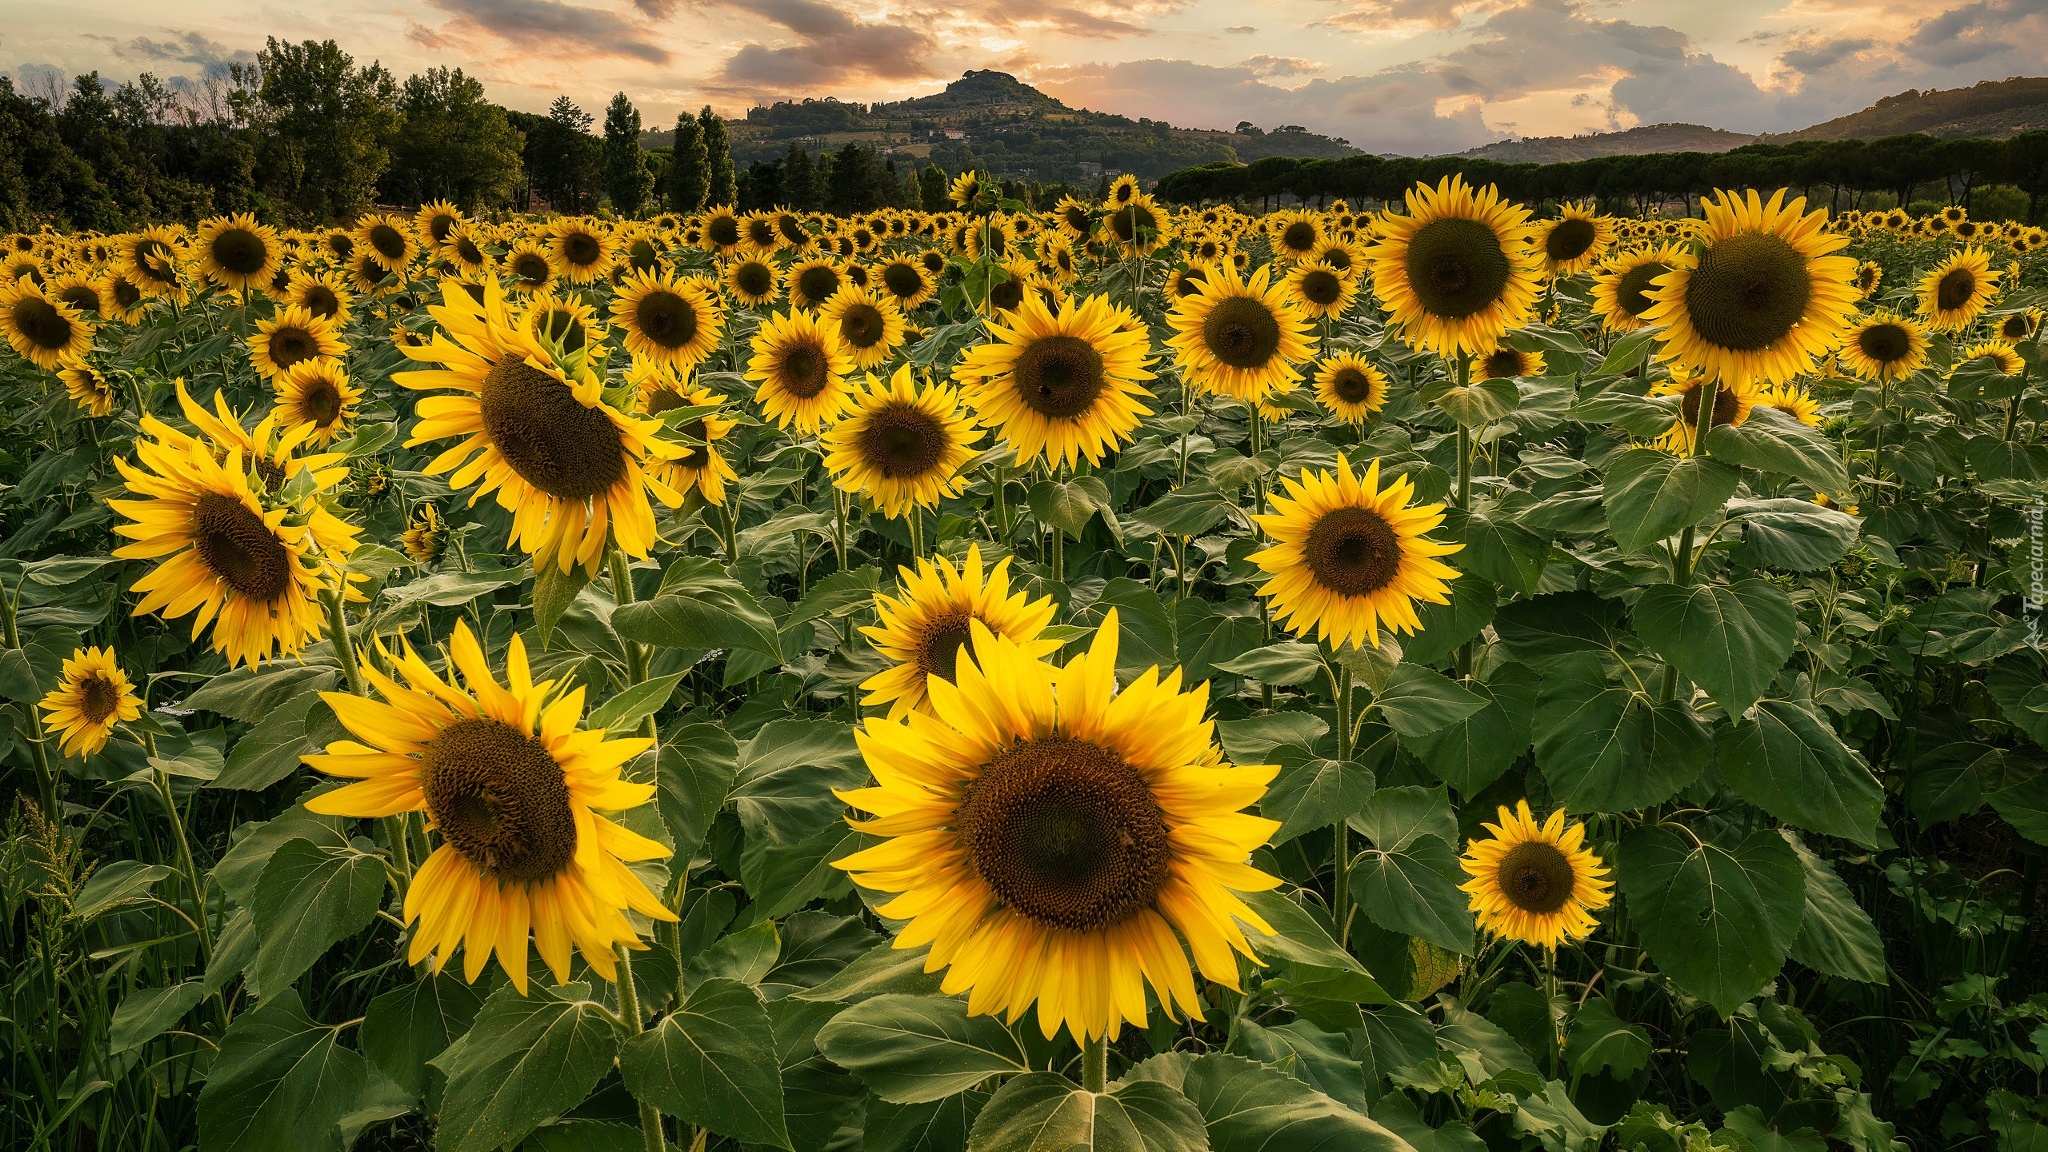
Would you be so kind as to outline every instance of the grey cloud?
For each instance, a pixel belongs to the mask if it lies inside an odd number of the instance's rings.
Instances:
[[[430,5],[454,17],[450,26],[461,31],[485,34],[518,49],[581,58],[619,56],[659,64],[669,63],[672,55],[645,28],[612,11],[577,6],[553,0],[427,0]]]
[[[216,77],[225,76],[231,64],[253,62],[256,53],[248,49],[234,50],[195,31],[167,30],[171,39],[160,40],[139,36],[126,43],[114,47],[116,54],[130,60],[192,64],[199,67],[203,75]]]
[[[799,42],[775,47],[759,43],[744,44],[724,65],[719,81],[726,90],[813,93],[830,86],[864,79],[903,80],[923,78],[934,74],[927,62],[937,50],[934,38],[920,27],[862,23],[829,4],[811,0],[753,0],[744,10],[782,26]]]

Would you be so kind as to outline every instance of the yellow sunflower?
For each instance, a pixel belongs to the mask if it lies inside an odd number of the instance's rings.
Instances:
[[[1290,301],[1286,282],[1273,283],[1270,266],[1261,266],[1247,282],[1230,264],[1212,267],[1194,294],[1178,299],[1167,319],[1176,334],[1165,342],[1175,351],[1177,365],[1187,380],[1206,390],[1246,400],[1256,400],[1273,391],[1284,389],[1300,379],[1299,365],[1313,355],[1315,341],[1308,318]]]
[[[512,289],[523,294],[546,292],[557,274],[546,250],[533,240],[521,240],[512,247],[505,257],[503,269],[513,277]]]
[[[739,422],[710,413],[682,421],[676,429],[695,444],[683,448],[680,457],[653,465],[654,474],[677,493],[697,491],[708,504],[723,504],[726,483],[737,479],[737,474],[718,448],[718,442],[730,434]],[[640,388],[640,412],[655,419],[678,408],[722,407],[728,402],[725,396],[701,386],[693,386],[671,374],[650,365],[637,364],[628,377]]]
[[[210,219],[199,225],[194,240],[199,268],[208,279],[225,288],[241,292],[268,287],[280,264],[279,238],[274,228],[258,223],[253,214],[242,213]]]
[[[719,206],[708,210],[701,219],[701,247],[720,258],[732,255],[745,240],[739,218],[731,207]]]
[[[1883,277],[1883,267],[1874,261],[1865,261],[1857,267],[1855,282],[1858,290],[1865,299],[1875,293]]]
[[[1679,368],[1668,380],[1661,382],[1650,391],[1652,396],[1680,396],[1680,418],[1653,441],[1654,446],[1678,455],[1691,456],[1697,451],[1707,377]],[[1754,382],[1724,380],[1716,387],[1712,413],[1707,422],[1707,429],[1724,426],[1738,426],[1746,422],[1755,406],[1761,399],[1765,386]]]
[[[421,565],[438,562],[444,552],[448,537],[444,522],[433,504],[422,504],[414,513],[401,537],[401,545],[409,558]]]
[[[1480,928],[1494,935],[1548,949],[1591,935],[1598,925],[1593,914],[1612,902],[1611,883],[1605,863],[1586,846],[1583,824],[1567,825],[1564,810],[1558,809],[1539,825],[1525,799],[1512,812],[1504,806],[1498,809],[1499,824],[1485,823],[1489,838],[1471,840],[1459,864],[1473,879],[1460,886],[1468,894]]]
[[[1140,194],[1113,207],[1105,219],[1106,230],[1125,254],[1144,255],[1156,251],[1173,239],[1174,228],[1170,218],[1149,195]]]
[[[101,277],[78,272],[68,272],[51,277],[44,287],[46,296],[51,300],[68,304],[82,315],[90,314],[96,317],[107,315],[105,282]]]
[[[1541,352],[1525,351],[1503,345],[1481,352],[1473,362],[1472,379],[1510,379],[1543,375],[1548,368]]]
[[[45,733],[59,737],[61,751],[65,757],[84,757],[103,750],[117,724],[138,719],[142,714],[141,702],[125,672],[118,666],[111,648],[79,648],[63,662],[59,682],[38,704],[46,712],[43,722]]]
[[[624,331],[626,348],[635,355],[683,372],[696,367],[715,350],[726,325],[723,303],[700,278],[680,278],[668,273],[635,272],[626,277],[613,298],[610,311]]]
[[[1656,280],[1678,265],[1683,251],[1678,245],[1630,249],[1608,257],[1593,278],[1590,295],[1593,313],[1602,319],[1604,327],[1610,332],[1630,332],[1646,326],[1643,316],[1654,303],[1652,293]]]
[[[1038,294],[1030,294],[1010,315],[988,324],[991,341],[966,350],[953,372],[982,423],[996,429],[1009,441],[1020,465],[1041,458],[1050,466],[1083,458],[1099,464],[1105,453],[1131,438],[1153,395],[1139,382],[1155,378],[1147,369],[1149,336],[1128,312],[1101,296],[1066,300],[1055,313]]]
[[[1919,313],[1934,331],[1959,332],[1977,319],[1997,297],[1999,290],[1998,277],[1991,272],[1990,252],[1980,248],[1966,247],[1954,252],[1925,276],[1919,286]]]
[[[1072,240],[1085,242],[1093,235],[1097,222],[1097,216],[1093,206],[1068,194],[1060,199],[1054,211],[1061,232]]]
[[[367,255],[385,270],[400,276],[419,254],[419,246],[410,222],[400,217],[374,212],[359,222],[354,232],[356,254]]]
[[[310,446],[325,446],[337,439],[356,415],[364,391],[350,383],[348,374],[338,361],[322,358],[298,363],[275,377],[276,415],[280,424],[286,427],[309,423],[313,429],[304,442]]]
[[[579,563],[594,574],[610,539],[629,557],[645,558],[656,536],[649,492],[673,508],[681,496],[648,474],[647,461],[671,458],[675,452],[655,438],[659,423],[620,413],[602,399],[603,382],[579,355],[559,361],[514,322],[498,285],[486,283],[482,303],[452,285],[443,287],[443,303],[428,309],[444,330],[425,347],[400,347],[407,358],[443,367],[394,374],[395,382],[415,390],[453,389],[455,394],[421,398],[416,407],[420,419],[406,445],[410,447],[452,437],[462,438],[428,463],[427,475],[449,474],[452,488],[476,487],[471,504],[490,492],[512,517],[511,539],[532,555],[537,569],[553,562],[565,573]]]
[[[300,306],[285,306],[269,319],[256,322],[257,332],[249,337],[247,344],[252,366],[265,380],[275,377],[302,362],[342,355],[350,347],[338,336],[338,326],[334,321],[322,318]]]
[[[1287,297],[1303,314],[1320,319],[1334,319],[1342,317],[1355,301],[1360,285],[1358,277],[1345,275],[1327,264],[1303,261],[1295,264],[1287,274],[1285,284]]]
[[[1382,489],[1379,484],[1379,460],[1374,460],[1361,480],[1340,452],[1333,472],[1304,472],[1300,480],[1282,479],[1287,494],[1273,496],[1273,513],[1253,518],[1275,543],[1248,558],[1271,577],[1259,590],[1276,620],[1298,635],[1314,634],[1336,646],[1379,646],[1379,624],[1395,632],[1411,633],[1421,626],[1414,603],[1448,603],[1448,583],[1458,572],[1434,558],[1458,552],[1464,545],[1430,540],[1425,534],[1443,523],[1443,504],[1413,505],[1414,483],[1405,476]]]
[[[65,388],[66,394],[89,415],[95,417],[108,417],[120,406],[122,395],[120,387],[102,371],[84,359],[67,362],[59,369],[58,375]]]
[[[1694,250],[1682,254],[1675,266],[1656,280],[1652,305],[1641,318],[1665,328],[1659,357],[1731,383],[1778,383],[1810,370],[1816,357],[1827,351],[1855,311],[1858,294],[1854,284],[1855,260],[1833,254],[1850,241],[1826,230],[1826,210],[1805,213],[1803,196],[1786,205],[1782,188],[1766,204],[1752,189],[1745,198],[1726,192],[1704,203],[1705,218]]]
[[[1375,291],[1410,344],[1446,356],[1478,351],[1497,342],[1508,330],[1526,325],[1538,298],[1538,258],[1530,246],[1527,209],[1502,199],[1492,186],[1476,192],[1459,176],[1446,177],[1435,189],[1422,184],[1406,193],[1407,215],[1386,215],[1376,223],[1380,242],[1368,251]]]
[[[2041,319],[2041,311],[2034,308],[2025,308],[1997,318],[1996,333],[1999,339],[2015,343],[2032,338],[2038,331]]]
[[[1961,350],[1949,375],[1979,359],[2005,376],[2016,376],[2025,370],[2025,363],[2013,345],[2003,340],[1990,340],[1974,344]]]
[[[885,261],[877,271],[874,282],[895,301],[900,309],[907,312],[921,306],[937,292],[937,279],[915,258],[908,256],[898,256]]]
[[[601,358],[610,352],[605,342],[609,332],[596,318],[594,307],[583,299],[581,294],[572,294],[566,299],[550,294],[530,297],[518,313],[518,324],[535,340],[563,355],[585,352],[592,358]],[[457,280],[474,300],[481,292],[480,286]]]
[[[765,417],[786,431],[793,426],[803,435],[815,434],[825,425],[839,418],[853,402],[847,379],[855,370],[855,360],[841,340],[837,326],[823,324],[815,314],[800,308],[769,316],[752,337],[750,358],[745,378],[759,385],[755,397]]]
[[[65,361],[82,357],[92,349],[95,326],[70,305],[50,297],[41,286],[26,279],[0,285],[0,328],[15,352],[39,368],[54,369]]]
[[[334,691],[320,694],[356,740],[339,741],[304,759],[308,766],[355,781],[307,801],[308,810],[324,815],[371,818],[421,811],[440,842],[413,878],[405,896],[405,923],[413,926],[407,960],[416,965],[432,954],[439,973],[462,947],[464,980],[474,983],[494,952],[521,996],[527,988],[528,939],[558,984],[568,981],[571,945],[606,980],[617,980],[614,947],[644,948],[625,911],[671,922],[677,919],[628,865],[669,858],[670,850],[601,814],[635,808],[653,799],[656,787],[623,779],[620,767],[653,745],[645,738],[608,739],[604,729],[580,729],[584,690],[548,681],[533,683],[523,639],[514,634],[505,652],[505,683],[500,685],[467,625],[458,619],[447,650],[464,686],[442,678],[407,645],[397,657],[379,647],[381,663],[396,668],[396,680],[365,658],[362,670],[382,701]]]
[[[182,274],[186,258],[185,239],[178,229],[165,226],[152,226],[135,233],[125,234],[119,241],[119,271],[147,296],[183,300],[187,294]]]
[[[727,262],[721,277],[725,286],[742,305],[752,307],[772,305],[780,292],[780,276],[774,265],[762,257],[748,257]]]
[[[437,250],[445,250],[451,243],[459,228],[464,222],[463,214],[456,205],[444,198],[423,204],[416,212],[412,222],[415,233],[426,243]]]
[[[1182,692],[1180,671],[1149,670],[1118,693],[1114,688],[1118,625],[1116,611],[1108,612],[1088,652],[1058,669],[971,620],[971,658],[955,662],[956,679],[927,678],[930,710],[895,721],[869,719],[856,735],[877,785],[839,795],[874,819],[849,823],[885,842],[835,862],[865,888],[899,894],[877,912],[908,922],[893,943],[902,950],[930,945],[927,971],[945,969],[944,992],[968,995],[968,1012],[1020,1020],[1036,1003],[1039,1028],[1048,1039],[1065,1027],[1077,1040],[1115,1037],[1125,1023],[1147,1025],[1147,985],[1170,1018],[1202,1016],[1187,952],[1206,980],[1238,989],[1238,954],[1253,956],[1239,921],[1266,935],[1273,930],[1234,893],[1271,889],[1280,881],[1248,865],[1249,853],[1267,841],[1278,823],[1241,811],[1259,800],[1279,769],[1225,765],[1205,713],[1207,685]]]
[[[1340,352],[1323,359],[1314,375],[1315,394],[1318,401],[1335,416],[1354,425],[1367,424],[1385,404],[1388,382],[1383,372],[1358,353]]]
[[[130,274],[118,269],[111,269],[102,276],[101,314],[104,319],[128,323],[133,322],[142,316],[142,307],[148,296]]]
[[[1755,399],[1754,408],[1772,408],[1806,425],[1817,427],[1820,423],[1819,405],[1805,388],[1795,383],[1785,383],[1768,387]]]
[[[442,257],[462,273],[476,275],[484,272],[492,266],[494,258],[485,246],[491,239],[491,233],[487,226],[465,222],[457,225],[449,234],[441,250]]]
[[[977,172],[971,169],[962,172],[952,180],[948,189],[948,197],[955,206],[965,208],[971,205],[981,192],[983,185],[983,177]]]
[[[1308,259],[1326,239],[1321,218],[1317,213],[1298,210],[1285,210],[1266,217],[1266,228],[1275,259],[1284,264]]]
[[[309,272],[303,269],[294,269],[289,282],[280,299],[284,305],[304,308],[318,318],[332,321],[339,326],[346,325],[350,315],[351,293],[342,278],[330,272]]]
[[[821,256],[799,261],[791,265],[784,273],[784,284],[791,306],[814,309],[833,297],[847,282],[846,272],[837,260],[828,256]]]
[[[592,226],[586,218],[568,217],[557,223],[549,233],[548,256],[558,275],[574,284],[581,285],[593,283],[604,278],[609,272],[615,259],[615,249],[608,234]]]
[[[1870,381],[1888,381],[1906,376],[1924,366],[1929,343],[1927,328],[1917,318],[1879,310],[1865,317],[1848,330],[1837,356],[1838,363],[1857,376]]]
[[[897,596],[877,592],[875,602],[878,624],[861,628],[879,653],[894,665],[862,683],[864,706],[889,705],[888,720],[900,720],[913,711],[932,712],[925,686],[929,675],[957,684],[956,662],[970,640],[970,622],[978,620],[993,633],[1015,643],[1028,658],[1044,658],[1060,650],[1060,641],[1040,638],[1057,608],[1049,595],[1032,602],[1025,591],[1010,592],[1007,555],[985,573],[978,545],[971,544],[960,568],[943,556],[917,559],[917,571],[900,567]]]
[[[1536,246],[1542,257],[1544,272],[1554,276],[1569,276],[1585,270],[1599,261],[1613,241],[1613,221],[1582,205],[1567,203],[1562,208],[1559,218],[1539,224]]]
[[[882,365],[904,341],[904,318],[892,294],[869,287],[849,285],[841,289],[823,304],[819,311],[819,322],[836,330],[841,342],[859,369],[868,370]]]
[[[964,482],[960,468],[975,455],[972,445],[983,435],[961,409],[956,388],[927,380],[921,388],[906,364],[886,383],[869,372],[865,388],[854,390],[852,411],[824,434],[825,465],[839,489],[866,497],[889,518],[900,519],[914,509],[936,507],[942,498],[957,495]]]

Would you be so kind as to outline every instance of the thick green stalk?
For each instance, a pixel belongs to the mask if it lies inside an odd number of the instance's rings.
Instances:
[[[1695,560],[1694,554],[1696,538],[1696,528],[1688,525],[1681,535],[1680,546],[1673,563],[1673,582],[1682,587],[1690,583]],[[1666,662],[1659,701],[1669,701],[1675,697],[1679,672],[1675,664]]]
[[[44,732],[33,703],[22,705],[27,720],[20,730],[30,746],[44,815],[53,823],[61,823],[56,779],[48,760]],[[0,635],[8,649],[21,650],[16,605],[13,598],[0,589]]]
[[[1090,1092],[1099,1094],[1106,1091],[1107,1079],[1107,1040],[1101,1037],[1085,1041],[1083,1045],[1083,1087]]]
[[[620,1013],[628,1038],[644,1033],[644,1018],[639,1005],[637,990],[632,976],[631,951],[623,943],[615,946],[618,981],[617,985]],[[643,1099],[638,1102],[639,1117],[647,1152],[665,1152],[666,1148],[660,1114],[654,1105]]]
[[[1333,870],[1332,919],[1340,946],[1348,946],[1348,923],[1351,905],[1348,889],[1349,852],[1347,823],[1340,819],[1333,826]],[[1353,754],[1351,702],[1353,685],[1350,667],[1339,664],[1333,676],[1337,715],[1338,756],[1339,762],[1349,762]]]

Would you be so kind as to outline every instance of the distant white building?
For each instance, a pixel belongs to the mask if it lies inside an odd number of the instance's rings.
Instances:
[[[1103,164],[1096,162],[1078,162],[1077,166],[1084,177],[1100,177],[1103,172]]]

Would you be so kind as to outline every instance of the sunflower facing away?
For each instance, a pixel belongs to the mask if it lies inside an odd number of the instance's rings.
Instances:
[[[1148,336],[1126,311],[1099,296],[1063,301],[1056,312],[1035,292],[1001,320],[988,322],[992,340],[967,350],[953,370],[982,424],[995,428],[1010,442],[1020,466],[1041,458],[1051,466],[1084,458],[1099,464],[1105,452],[1126,441],[1150,409],[1143,404],[1153,396],[1140,382],[1155,378],[1147,369]]]
[[[257,331],[247,341],[251,363],[258,374],[266,379],[273,378],[302,362],[324,357],[338,357],[350,348],[339,336],[336,322],[315,315],[306,308],[292,305],[280,309],[272,318],[256,322]]]
[[[1644,321],[1665,326],[1659,357],[1728,382],[1779,383],[1810,370],[1817,355],[1827,352],[1856,309],[1855,260],[1834,254],[1850,240],[1826,230],[1826,210],[1805,213],[1803,196],[1786,205],[1782,188],[1766,203],[1752,190],[1744,197],[1725,192],[1706,202],[1697,251],[1684,254],[1673,268],[1658,279]]]
[[[1613,225],[1610,220],[1581,205],[1565,204],[1559,218],[1540,224],[1536,246],[1542,257],[1544,271],[1554,276],[1569,276],[1587,269],[1600,260],[1613,240]]]
[[[1471,841],[1459,864],[1472,878],[1460,887],[1468,894],[1480,928],[1494,935],[1548,949],[1591,935],[1598,925],[1593,913],[1607,907],[1613,897],[1607,867],[1584,843],[1584,825],[1567,825],[1565,813],[1559,808],[1539,825],[1525,799],[1513,810],[1498,808],[1499,823],[1483,824],[1491,836]]]
[[[1918,312],[1935,331],[1958,332],[1970,325],[1988,308],[1998,295],[1998,279],[1991,271],[1990,252],[1976,247],[1966,247],[1951,254],[1923,278],[1918,289],[1919,303]]]
[[[140,701],[124,671],[117,665],[111,648],[79,648],[63,662],[59,683],[40,701],[40,706],[46,713],[43,722],[45,731],[59,737],[62,753],[68,757],[81,757],[102,751],[118,723],[139,719],[142,710]]]
[[[1386,215],[1376,224],[1381,242],[1368,250],[1375,290],[1389,312],[1389,322],[1401,328],[1410,344],[1448,357],[1493,345],[1505,332],[1526,325],[1538,297],[1538,258],[1530,246],[1528,210],[1503,199],[1492,186],[1475,192],[1460,176],[1451,176],[1433,189],[1422,184],[1406,193],[1407,215]]]
[[[826,424],[839,418],[852,403],[851,391],[846,378],[855,370],[854,359],[844,346],[835,327],[823,324],[814,313],[800,309],[769,316],[752,337],[750,358],[745,378],[758,384],[755,400],[762,405],[762,414],[784,431],[794,426],[803,435],[815,434]]]
[[[42,369],[54,369],[65,361],[84,356],[92,347],[95,328],[75,308],[46,294],[44,288],[23,279],[11,285],[0,285],[0,328],[17,354]]]
[[[100,369],[84,360],[76,360],[66,364],[57,372],[67,394],[91,417],[104,417],[110,415],[120,406],[122,397],[120,387]]]
[[[916,710],[931,712],[926,689],[928,675],[957,683],[956,664],[969,642],[971,622],[976,621],[1018,646],[1028,658],[1046,658],[1061,649],[1060,641],[1039,638],[1057,607],[1048,595],[1032,601],[1024,591],[1010,593],[1007,555],[985,572],[978,545],[971,545],[958,569],[946,557],[919,558],[916,571],[899,567],[898,595],[876,594],[877,625],[861,627],[879,653],[895,665],[862,683],[864,706],[889,705],[888,720],[899,720]]]
[[[1644,315],[1654,303],[1652,292],[1657,279],[1678,265],[1683,250],[1678,246],[1666,244],[1652,248],[1636,248],[1608,257],[1594,276],[1590,293],[1592,311],[1601,318],[1604,326],[1610,332],[1629,332],[1645,327]]]
[[[853,410],[824,434],[825,465],[839,489],[866,497],[889,518],[902,518],[914,509],[936,507],[942,498],[957,495],[964,481],[960,469],[975,455],[972,445],[983,436],[960,407],[957,389],[947,384],[927,382],[920,388],[909,365],[903,365],[887,383],[868,373],[865,388],[855,390]]]
[[[449,474],[453,488],[477,486],[471,504],[490,492],[512,517],[512,540],[533,556],[537,569],[554,562],[564,573],[579,563],[594,573],[609,538],[629,557],[645,558],[656,534],[649,492],[673,508],[681,496],[648,474],[646,462],[675,454],[655,438],[657,423],[620,413],[602,400],[602,381],[579,356],[559,362],[513,322],[498,284],[487,282],[481,304],[453,285],[443,286],[443,304],[428,309],[444,330],[428,346],[400,348],[412,360],[440,364],[441,368],[396,373],[392,379],[410,389],[455,391],[421,399],[409,447],[453,437],[462,438],[427,464],[427,475]]]
[[[1225,987],[1239,988],[1237,954],[1252,955],[1240,922],[1269,935],[1273,930],[1234,893],[1269,890],[1279,882],[1246,862],[1278,824],[1241,811],[1260,800],[1278,768],[1227,766],[1205,714],[1207,685],[1183,692],[1180,671],[1148,670],[1119,693],[1114,686],[1118,625],[1114,609],[1105,618],[1088,652],[1057,669],[974,620],[970,656],[955,662],[956,680],[928,677],[930,713],[914,712],[901,721],[870,720],[855,734],[877,785],[838,795],[874,819],[849,823],[885,842],[835,862],[865,888],[899,894],[877,911],[906,922],[894,948],[932,947],[924,969],[945,971],[943,991],[968,995],[968,1012],[1020,1019],[1036,1005],[1039,1030],[1050,1039],[1064,1026],[1077,1039],[1117,1036],[1125,1022],[1146,1026],[1148,985],[1169,1017],[1202,1017],[1192,970]]]
[[[1385,404],[1388,382],[1383,372],[1363,357],[1353,352],[1342,352],[1323,359],[1314,376],[1315,395],[1325,408],[1342,420],[1355,425],[1367,424]]]
[[[904,340],[904,320],[892,294],[867,286],[848,285],[829,298],[819,310],[820,323],[836,330],[842,343],[858,368],[865,370],[880,366]]]
[[[363,392],[350,383],[347,373],[338,361],[323,358],[299,363],[274,378],[277,420],[286,427],[309,423],[314,429],[304,442],[315,447],[331,444],[354,418]]]
[[[1916,318],[1879,310],[1865,317],[1848,331],[1837,357],[1839,363],[1857,376],[1870,381],[1890,381],[1906,376],[1924,366],[1929,343],[1927,327]]]
[[[644,738],[607,739],[605,729],[579,729],[585,690],[533,682],[523,640],[515,633],[505,652],[505,683],[500,685],[466,623],[458,621],[447,648],[464,686],[442,679],[408,644],[396,658],[380,648],[381,662],[397,670],[396,680],[365,658],[362,670],[382,701],[334,691],[320,694],[356,740],[338,741],[304,760],[310,767],[355,781],[306,801],[310,812],[367,819],[421,810],[440,841],[406,891],[405,922],[414,925],[407,959],[414,965],[432,955],[439,973],[462,947],[464,980],[475,982],[494,951],[521,996],[527,988],[528,939],[558,984],[567,982],[572,944],[604,979],[616,980],[615,947],[644,948],[625,911],[667,921],[677,920],[628,864],[668,858],[670,850],[601,814],[639,807],[655,797],[655,786],[623,780],[620,767],[652,745]]]
[[[1253,518],[1275,543],[1248,558],[1271,577],[1259,590],[1277,619],[1298,635],[1314,634],[1336,646],[1379,646],[1379,624],[1403,634],[1420,628],[1415,602],[1448,603],[1448,584],[1458,573],[1435,558],[1459,551],[1464,545],[1430,540],[1425,534],[1443,523],[1443,504],[1413,505],[1414,483],[1405,476],[1381,489],[1377,458],[1360,479],[1340,452],[1334,472],[1305,472],[1300,480],[1282,479],[1287,494],[1273,496],[1273,513]]]
[[[662,482],[678,493],[698,492],[707,503],[723,504],[726,483],[737,479],[737,474],[717,446],[737,425],[737,421],[710,413],[682,421],[676,429],[694,443],[688,446],[678,445],[682,454],[673,460],[654,463],[651,470]],[[652,418],[680,408],[723,407],[728,398],[710,389],[693,385],[649,366],[637,364],[629,377],[641,390],[640,412]]]
[[[1178,299],[1168,318],[1175,334],[1165,342],[1176,352],[1176,361],[1186,378],[1202,389],[1250,401],[1291,385],[1300,379],[1298,366],[1313,354],[1315,341],[1308,318],[1289,300],[1286,281],[1272,282],[1270,265],[1259,268],[1247,282],[1228,264],[1211,267],[1195,294]]]
[[[431,504],[422,504],[414,513],[401,537],[401,544],[408,557],[418,564],[436,563],[441,557],[447,543],[448,533],[436,507]]]

